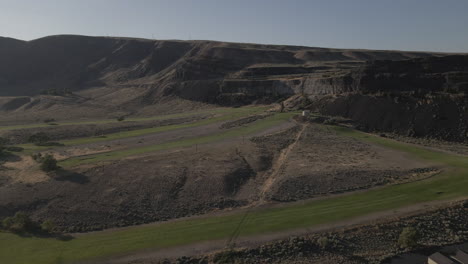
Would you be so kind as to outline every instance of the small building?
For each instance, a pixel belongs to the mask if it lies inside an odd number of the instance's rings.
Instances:
[[[452,258],[460,263],[464,264],[468,264],[468,253],[459,249],[456,253]]]
[[[306,110],[302,111],[302,116],[304,117],[308,117],[310,115],[310,111],[309,110]]]
[[[457,263],[453,261],[449,258],[445,256],[438,252],[435,253],[428,257],[428,264],[457,264]]]

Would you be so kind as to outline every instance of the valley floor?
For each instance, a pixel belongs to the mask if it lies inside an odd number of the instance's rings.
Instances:
[[[77,261],[122,263],[144,261],[152,262],[165,257],[205,254],[211,251],[242,246],[254,247],[267,241],[355,225],[414,211],[422,212],[449,201],[465,199],[468,195],[468,160],[466,156],[355,131],[351,128],[299,121],[293,118],[297,113],[278,113],[263,107],[242,108],[195,112],[184,115],[129,120],[122,122],[106,122],[59,124],[57,128],[40,125],[0,127],[1,135],[13,138],[25,151],[12,153],[0,169],[0,217],[11,215],[14,211],[25,211],[36,220],[52,219],[62,231],[70,233],[73,239],[65,241],[54,238],[26,237],[6,232],[0,233],[0,260],[7,263],[68,263]],[[60,160],[61,170],[48,174],[41,171],[30,155],[38,152],[52,154]],[[62,146],[40,147],[25,142],[27,137],[38,131],[52,134]]]

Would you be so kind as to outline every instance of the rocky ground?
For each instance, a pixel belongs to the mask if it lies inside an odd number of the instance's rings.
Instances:
[[[315,124],[309,124],[300,138],[297,145],[283,165],[272,189],[269,195],[272,200],[281,201],[293,201],[316,197],[325,194],[338,193],[368,188],[381,185],[411,181],[426,177],[437,170],[408,157],[397,152],[359,141],[355,139],[338,135],[327,127]]]
[[[290,121],[246,138],[241,137],[188,148],[179,148],[63,170],[48,175],[38,169],[39,165],[28,156],[18,156],[19,161],[10,161],[3,164],[7,169],[0,172],[0,216],[8,216],[17,211],[25,211],[38,221],[52,219],[62,231],[75,232],[98,230],[112,227],[127,226],[202,214],[229,208],[250,205],[260,200],[267,202],[271,200],[286,202],[311,198],[327,194],[369,188],[374,186],[416,180],[436,172],[432,167],[395,152],[337,135],[318,124],[297,124]],[[105,145],[117,149],[137,147],[146,144],[155,144],[224,131],[220,122],[206,126],[186,128],[133,138],[61,148],[53,151],[55,156],[82,155],[90,151],[97,151]],[[254,121],[247,118],[222,123],[237,126],[257,121],[258,116],[254,116]]]
[[[148,154],[99,164],[89,165],[68,170],[60,170],[55,173],[46,174],[38,170],[38,165],[31,159],[32,164],[26,168],[12,168],[19,162],[12,161],[4,164],[9,168],[0,172],[0,215],[7,216],[17,211],[25,211],[37,220],[52,219],[62,231],[73,232],[96,230],[112,227],[132,225],[201,214],[212,211],[246,205],[257,198],[257,190],[263,180],[261,176],[262,171],[268,168],[278,151],[288,145],[282,143],[271,151],[265,164],[265,153],[248,139],[234,138],[221,142]],[[180,138],[186,138],[207,131],[205,126],[195,130],[191,128],[172,133]],[[280,130],[282,135],[287,135],[291,125],[287,122],[275,128]],[[262,133],[278,133],[267,130],[255,136],[258,138],[265,137]],[[19,157],[22,164],[31,157]],[[21,169],[27,172],[27,177],[23,177]],[[218,129],[219,123],[212,126]],[[160,137],[165,137],[163,132]]]

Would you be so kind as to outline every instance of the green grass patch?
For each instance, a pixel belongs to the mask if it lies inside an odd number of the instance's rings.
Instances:
[[[434,151],[419,147],[369,135],[351,130],[340,128],[331,128],[339,133],[375,143],[412,154],[421,159],[432,162],[436,161],[451,167],[444,172],[427,180],[397,185],[388,186],[363,192],[351,194],[343,196],[274,208],[257,210],[252,212],[242,221],[245,213],[238,213],[216,217],[207,217],[177,221],[152,225],[132,227],[115,231],[106,231],[83,235],[70,241],[61,241],[53,239],[26,238],[7,233],[0,233],[0,262],[15,264],[24,263],[68,263],[75,261],[109,257],[115,255],[123,254],[145,249],[160,249],[210,240],[226,239],[240,226],[239,235],[244,236],[269,233],[294,229],[311,227],[321,224],[326,224],[372,213],[394,209],[414,204],[439,200],[444,200],[468,196],[468,179],[467,158],[460,156]],[[274,119],[280,119],[285,116],[277,115]],[[243,128],[254,132],[255,128]]]

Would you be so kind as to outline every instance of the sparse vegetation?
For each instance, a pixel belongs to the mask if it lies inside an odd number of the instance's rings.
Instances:
[[[9,140],[5,138],[1,137],[0,138],[0,146],[5,146],[9,144]]]
[[[49,141],[50,141],[50,139],[48,135],[42,132],[40,132],[32,135],[28,138],[28,142],[38,145],[41,145]]]
[[[51,123],[57,121],[53,118],[47,118],[49,119],[44,119],[44,123]]]
[[[80,157],[70,158],[59,163],[61,166],[66,167],[75,166],[75,165],[122,158],[128,156],[163,150],[176,147],[185,147],[197,144],[202,144],[233,137],[249,134],[276,125],[298,113],[289,112],[287,113],[280,113],[263,119],[257,122],[255,122],[245,127],[241,127],[217,134],[193,138],[189,138],[155,145],[151,145],[124,150],[111,151],[104,153],[100,153],[86,156],[86,158]],[[215,118],[198,122],[198,124],[208,124],[213,123],[212,120],[225,120],[226,117],[222,118]],[[144,129],[145,130],[154,130],[158,129],[163,132],[165,127],[156,127],[158,128]],[[174,125],[178,127],[192,127],[192,124]],[[128,132],[123,132],[116,135],[120,137]],[[99,141],[103,139],[98,139],[95,141]],[[106,140],[110,140],[109,136]],[[133,132],[132,130],[127,133]]]
[[[61,96],[69,95],[73,93],[68,89],[66,88],[61,89],[55,88],[48,88],[50,89],[45,89],[40,92],[43,95]]]
[[[3,229],[8,231],[20,233],[25,233],[23,232],[29,233],[37,231],[37,225],[30,219],[28,215],[22,212],[18,212],[12,217],[8,217],[4,219],[3,218],[2,225]]]
[[[41,167],[40,165],[41,170],[45,171],[46,172],[50,172],[58,169],[57,161],[52,155],[48,154],[41,159]]]
[[[317,241],[317,243],[321,249],[325,249],[329,247],[330,243],[330,240],[326,237],[320,237]]]
[[[276,208],[256,210],[251,213],[246,221],[239,230],[239,235],[243,236],[308,227],[339,221],[376,212],[394,209],[413,204],[437,200],[445,200],[468,195],[466,171],[468,167],[468,161],[465,157],[429,150],[383,138],[370,136],[364,133],[340,127],[331,127],[338,133],[403,151],[416,156],[424,160],[435,161],[457,168],[453,170],[448,169],[434,177],[421,181],[389,186],[347,195]],[[141,226],[110,232],[91,234],[75,239],[70,244],[52,240],[37,240],[0,234],[0,241],[7,241],[25,249],[22,255],[24,260],[31,260],[27,252],[40,252],[41,259],[33,259],[38,263],[51,263],[56,257],[56,248],[60,246],[64,260],[69,261],[105,256],[153,247],[161,248],[229,237],[234,229],[241,221],[243,214],[232,214],[232,215],[198,218],[164,223],[159,225]],[[228,136],[237,136],[247,132],[258,131],[252,127],[247,127],[234,132]],[[11,254],[7,249],[7,242],[0,243],[0,255],[4,254],[7,260]],[[255,126],[264,126],[273,120],[265,123],[264,119]],[[173,142],[166,147],[180,146],[180,142]],[[224,137],[210,137],[210,140],[217,139]]]
[[[25,149],[24,148],[16,146],[9,146],[5,147],[6,150],[12,152],[21,152]]]
[[[9,140],[5,138],[0,137],[0,157],[4,156],[5,154],[6,156],[6,151],[9,150],[9,147],[6,146],[9,144]]]
[[[55,223],[50,220],[45,220],[41,225],[41,230],[49,234],[51,234],[55,233],[56,229]]]
[[[403,248],[411,249],[417,246],[418,245],[419,233],[415,228],[411,227],[407,227],[402,230],[398,240],[398,245]]]
[[[18,212],[13,216],[4,218],[1,223],[1,229],[15,233],[25,234],[23,233],[34,234],[49,235],[55,233],[56,229],[55,224],[51,220],[47,220],[41,223],[36,222],[31,219],[28,214],[22,212]]]
[[[42,160],[42,154],[40,153],[35,153],[30,156],[37,162],[41,162]]]
[[[32,143],[37,146],[47,147],[54,146],[64,146],[64,144],[57,142],[53,142],[49,141],[51,140],[49,136],[46,133],[40,132],[32,135],[28,138],[28,142]]]
[[[51,155],[49,154],[43,155],[40,153],[36,153],[31,156],[36,162],[40,163],[40,169],[46,172],[50,172],[56,170],[60,168],[57,164],[57,160]]]
[[[240,254],[241,253],[234,250],[227,250],[215,254],[213,258],[213,262],[216,263],[235,263],[236,260],[239,256]]]
[[[306,95],[302,95],[301,98],[301,100],[299,104],[299,108],[300,110],[304,110],[308,108],[311,104],[312,102]]]
[[[318,238],[316,242],[319,247],[324,250],[326,249],[330,249],[335,248],[339,245],[339,240],[334,236],[329,237],[327,236],[321,236],[323,237]]]
[[[2,145],[0,145],[0,157],[4,155],[5,153],[6,147]]]

